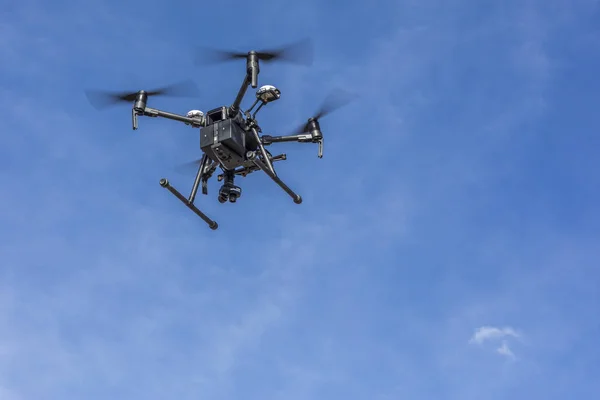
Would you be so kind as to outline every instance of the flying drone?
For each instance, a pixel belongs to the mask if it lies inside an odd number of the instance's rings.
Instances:
[[[246,59],[246,73],[242,84],[233,103],[229,106],[220,106],[205,113],[195,109],[188,112],[185,116],[152,108],[147,105],[149,98],[161,95],[178,96],[190,88],[189,83],[180,83],[149,91],[142,90],[132,93],[87,92],[89,100],[99,108],[99,99],[106,105],[122,102],[133,103],[132,112],[132,130],[138,130],[138,116],[159,117],[181,122],[195,129],[199,129],[202,158],[196,162],[198,167],[191,191],[187,198],[171,185],[166,177],[159,180],[160,186],[168,190],[214,230],[218,228],[217,222],[211,219],[194,204],[199,187],[204,195],[208,194],[207,182],[219,167],[221,172],[218,176],[218,181],[223,183],[218,193],[218,200],[222,203],[230,202],[235,203],[240,197],[243,191],[234,182],[236,176],[245,177],[249,174],[261,170],[290,196],[296,204],[302,204],[302,197],[296,193],[281,180],[272,165],[276,162],[286,160],[286,153],[273,156],[266,148],[275,143],[289,142],[312,143],[318,145],[318,157],[323,158],[323,136],[319,122],[321,118],[350,100],[343,91],[331,93],[318,111],[297,129],[284,136],[263,135],[256,116],[260,109],[268,104],[280,99],[281,91],[273,85],[262,85],[256,92],[255,99],[251,107],[243,112],[240,107],[249,86],[255,89],[258,87],[258,76],[260,72],[260,62],[285,61],[310,63],[310,56],[305,51],[311,42],[305,40],[276,50],[268,51],[250,51],[246,53],[212,50],[212,61],[225,61],[239,59]],[[295,57],[299,52],[303,53],[301,57]]]

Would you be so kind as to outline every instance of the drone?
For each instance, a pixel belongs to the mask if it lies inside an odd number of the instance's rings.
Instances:
[[[133,131],[138,129],[138,116],[159,117],[181,122],[200,131],[200,149],[203,153],[202,158],[194,163],[199,165],[190,193],[187,198],[171,185],[167,178],[160,179],[159,185],[169,191],[214,230],[218,229],[218,223],[207,216],[194,204],[200,186],[204,195],[208,194],[208,182],[218,168],[222,171],[217,176],[218,181],[223,183],[218,193],[218,202],[223,203],[234,203],[241,197],[242,191],[234,182],[236,176],[244,177],[256,171],[262,171],[292,198],[295,204],[302,204],[302,198],[280,179],[272,164],[288,159],[285,153],[273,156],[267,147],[275,143],[290,142],[309,143],[318,144],[318,157],[323,158],[323,135],[319,121],[324,116],[348,102],[350,97],[343,91],[332,92],[325,100],[320,110],[289,135],[281,136],[263,135],[256,116],[261,108],[281,98],[281,91],[273,85],[264,85],[258,88],[258,78],[260,71],[260,61],[266,63],[278,60],[292,62],[306,62],[310,57],[305,54],[298,59],[294,54],[310,46],[310,42],[305,40],[275,50],[267,51],[251,51],[244,53],[217,50],[213,50],[213,60],[222,61],[246,59],[246,73],[241,86],[232,104],[228,106],[223,105],[206,112],[195,109],[190,111],[185,116],[149,107],[147,104],[150,97],[165,95],[178,96],[191,87],[191,82],[175,84],[151,91],[140,90],[132,93],[112,93],[87,91],[88,99],[99,108],[99,102],[94,100],[104,100],[105,105],[121,102],[133,103],[131,115]],[[253,105],[244,112],[241,108],[241,104],[250,85],[253,89],[257,89]]]

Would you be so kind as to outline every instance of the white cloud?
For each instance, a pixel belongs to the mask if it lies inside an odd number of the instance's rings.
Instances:
[[[502,328],[491,326],[483,326],[476,329],[472,337],[470,338],[469,343],[478,345],[482,345],[489,342],[494,343],[500,342],[500,346],[496,348],[496,353],[501,355],[509,359],[514,360],[516,359],[515,355],[509,344],[509,339],[519,339],[521,336],[513,327],[502,327]]]
[[[481,344],[486,341],[495,340],[507,337],[519,338],[520,336],[514,329],[510,327],[506,327],[500,328],[492,326],[483,326],[476,329],[473,335],[470,340],[470,344],[471,343]]]
[[[505,341],[502,341],[502,344],[497,350],[498,353],[511,359],[515,359],[515,355],[514,354],[508,345],[509,344]]]

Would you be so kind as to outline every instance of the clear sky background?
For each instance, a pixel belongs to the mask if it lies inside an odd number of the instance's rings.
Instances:
[[[0,0],[0,182],[0,400],[201,399],[205,400],[578,399],[600,399],[599,256],[599,137],[600,4],[597,0],[420,1],[273,1],[251,2]],[[262,67],[259,84],[276,84],[283,98],[260,113],[264,133],[283,134],[307,119],[330,89],[342,86],[362,95],[358,100],[322,121],[326,155],[319,161],[315,144],[279,145],[289,160],[276,165],[281,177],[305,199],[299,206],[262,173],[237,180],[244,192],[237,204],[218,204],[216,179],[209,184],[209,196],[198,196],[197,204],[221,226],[214,232],[157,183],[165,176],[187,196],[196,170],[176,167],[199,157],[199,133],[177,122],[141,118],[139,131],[131,131],[129,105],[100,112],[89,106],[83,91],[87,88],[126,90],[148,89],[192,77],[202,91],[195,99],[150,99],[150,106],[179,113],[231,104],[244,75],[244,62],[207,67],[193,65],[195,46],[216,46],[244,51],[281,45],[308,36],[315,41],[315,62],[311,68],[282,64]]]

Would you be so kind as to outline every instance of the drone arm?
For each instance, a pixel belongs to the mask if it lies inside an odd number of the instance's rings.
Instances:
[[[247,57],[246,64],[246,74],[244,80],[240,89],[233,104],[230,106],[229,111],[231,117],[235,116],[238,112],[242,101],[246,93],[248,86],[252,86],[255,89],[258,85],[258,76],[260,72],[258,55],[254,52],[250,52]]]
[[[303,134],[283,136],[274,136],[264,135],[260,138],[263,145],[268,145],[273,143],[290,142],[313,143],[318,143],[319,146],[318,151],[318,157],[322,159],[323,153],[323,137],[315,137],[309,133],[307,134]]]
[[[249,85],[251,84],[248,74],[246,74],[246,75],[242,84],[242,85],[239,90],[235,100],[233,104],[230,106],[229,110],[230,116],[235,116],[239,110],[242,101],[245,95]]]
[[[160,117],[185,123],[190,125],[195,128],[199,127],[204,125],[204,119],[200,120],[196,118],[190,118],[185,116],[164,111],[147,107],[143,111],[142,115],[152,117]]]
[[[262,135],[261,140],[264,145],[268,145],[272,143],[289,142],[312,142],[312,136],[309,134],[301,134],[297,135],[278,136]]]

